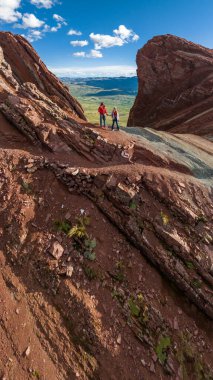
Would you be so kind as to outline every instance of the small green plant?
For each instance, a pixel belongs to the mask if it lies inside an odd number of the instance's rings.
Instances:
[[[188,261],[185,263],[188,269],[193,270],[195,269],[194,264],[192,262]]]
[[[191,282],[191,284],[193,287],[198,289],[201,288],[202,284],[202,281],[196,278],[193,278]]]
[[[69,231],[67,235],[69,236],[67,237],[76,237],[81,239],[84,238],[88,238],[88,233],[87,235],[86,227],[90,225],[90,217],[88,216],[81,216],[77,218],[76,223]]]
[[[71,238],[71,237],[75,237],[80,239],[84,238],[88,236],[86,230],[85,226],[76,225],[74,226],[68,231],[67,235]]]
[[[66,221],[58,221],[58,220],[54,222],[54,225],[57,230],[57,231],[61,232],[65,232],[63,233],[68,234],[71,228],[71,225]]]
[[[137,206],[137,202],[136,204],[135,200],[131,200],[129,204],[129,208],[132,210],[136,210]]]
[[[169,216],[165,214],[165,213],[161,211],[161,213],[160,213],[162,221],[165,226],[168,225],[169,221],[170,221]]]
[[[23,190],[26,194],[30,194],[32,193],[32,189],[29,183],[24,181],[25,180],[22,180],[21,185],[21,186]]]
[[[139,317],[140,315],[140,307],[138,306],[133,298],[130,298],[129,303],[129,307],[131,315],[131,316],[135,317]]]
[[[149,319],[148,308],[144,300],[142,293],[139,293],[136,298],[132,296],[129,300],[129,307],[131,316],[137,318],[141,325],[145,325],[148,321]]]
[[[85,216],[81,216],[76,219],[76,224],[70,228],[67,234],[67,236],[74,239],[74,244],[76,249],[82,253],[87,260],[93,261],[96,259],[96,255],[94,251],[96,247],[96,239],[90,237],[87,231],[87,226],[89,226],[91,221],[89,216],[83,215]]]
[[[37,379],[40,379],[40,375],[37,370],[33,370],[32,375],[34,377]]]
[[[92,261],[94,261],[96,259],[96,255],[95,252],[85,251],[84,253],[84,257],[89,260]]]
[[[169,336],[161,336],[158,341],[158,343],[155,350],[159,361],[162,365],[164,365],[167,359],[168,355],[168,351],[171,345],[171,340]]]
[[[123,294],[117,290],[115,288],[112,292],[112,297],[118,300],[118,302],[122,305],[123,305],[125,301],[125,297],[124,294]]]
[[[86,276],[90,281],[96,279],[98,277],[96,272],[92,267],[88,266],[84,266],[83,269]]]
[[[94,261],[96,257],[96,255],[94,251],[94,250],[96,247],[96,239],[91,239],[93,240],[87,239],[84,242],[85,249],[84,256],[86,258],[90,260],[90,261]]]
[[[118,261],[117,263],[116,261],[116,270],[114,275],[113,273],[113,277],[116,281],[120,282],[123,282],[125,278],[124,270],[125,266],[124,268],[124,263],[122,261]]]

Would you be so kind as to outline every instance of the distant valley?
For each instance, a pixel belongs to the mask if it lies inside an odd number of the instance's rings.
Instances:
[[[138,88],[138,82],[137,77],[102,78],[61,78],[64,83],[69,86],[71,92],[81,103],[85,111],[86,116],[91,123],[98,123],[98,116],[97,109],[100,102],[104,102],[106,104],[109,114],[114,106],[117,106],[120,116],[120,123],[122,126],[126,126],[127,121],[130,109],[134,102]],[[111,120],[108,116],[108,124],[111,124]]]

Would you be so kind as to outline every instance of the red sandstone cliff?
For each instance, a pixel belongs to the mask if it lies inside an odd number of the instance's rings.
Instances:
[[[81,106],[76,99],[72,97],[68,90],[56,76],[49,71],[36,52],[26,39],[19,35],[14,35],[8,32],[0,32],[0,96],[3,97],[3,91],[4,91],[4,98],[8,92],[19,93],[23,92],[28,93],[29,98],[38,98],[38,91],[43,95],[48,97],[53,102],[72,117],[78,117],[84,120],[86,120]]]
[[[128,122],[128,126],[150,127],[159,130],[163,130],[178,133],[192,133],[200,135],[213,135],[213,50],[211,50],[178,37],[171,35],[164,35],[155,37],[146,43],[143,48],[138,51],[137,59],[139,86],[138,94],[134,105],[131,110]]]

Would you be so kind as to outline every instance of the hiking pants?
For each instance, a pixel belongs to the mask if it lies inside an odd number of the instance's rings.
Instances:
[[[104,127],[106,127],[106,115],[104,114],[100,114],[100,124],[101,128],[104,123]]]
[[[119,130],[118,119],[117,118],[113,118],[112,127],[112,131],[114,128],[115,123],[117,127],[117,130]]]

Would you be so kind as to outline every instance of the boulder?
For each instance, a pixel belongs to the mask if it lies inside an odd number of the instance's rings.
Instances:
[[[55,258],[58,260],[60,259],[63,254],[64,250],[64,249],[58,241],[54,241],[49,250],[50,254]]]

